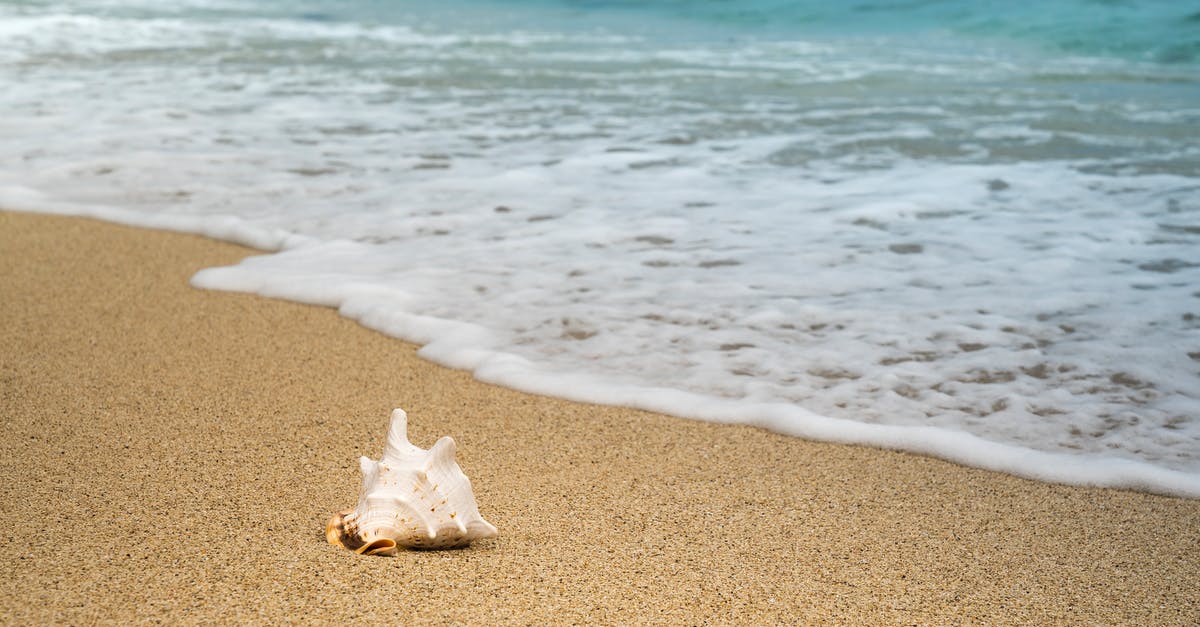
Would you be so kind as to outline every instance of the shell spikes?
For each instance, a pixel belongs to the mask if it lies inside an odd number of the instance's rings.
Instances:
[[[455,461],[456,443],[448,436],[442,437],[427,451],[407,441],[407,413],[398,408],[393,411],[383,456],[378,462],[365,457],[360,458],[362,485],[357,505],[354,509],[334,514],[326,526],[327,542],[367,555],[396,555],[401,548],[435,549],[465,546],[474,540],[495,537],[498,533],[495,527],[481,517],[468,479]]]

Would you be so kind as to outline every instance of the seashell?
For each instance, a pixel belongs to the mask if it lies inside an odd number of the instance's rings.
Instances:
[[[425,549],[460,547],[478,539],[495,537],[498,531],[481,517],[468,479],[455,460],[456,444],[450,436],[443,436],[427,451],[408,442],[406,413],[398,408],[393,411],[383,456],[378,462],[361,456],[362,486],[357,505],[354,509],[334,514],[327,525],[326,536],[328,542],[367,555],[397,555],[399,547]]]

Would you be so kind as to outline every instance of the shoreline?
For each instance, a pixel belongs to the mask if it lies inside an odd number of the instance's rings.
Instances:
[[[508,622],[840,622],[1077,622],[1183,624],[1200,615],[1200,502],[1136,492],[1041,483],[907,453],[807,441],[744,426],[716,425],[623,408],[587,405],[511,391],[419,359],[414,346],[369,330],[327,308],[191,288],[187,280],[200,268],[230,264],[256,251],[203,238],[65,217],[0,212],[0,308],[6,322],[0,338],[0,392],[4,401],[4,508],[12,521],[0,558],[6,570],[2,622],[275,621],[303,616],[321,620]],[[426,448],[440,435],[454,436],[484,517],[499,528],[501,536],[460,551],[403,553],[395,558],[364,558],[324,543],[324,520],[358,496],[358,455],[378,457],[392,407],[407,409],[413,442]]]

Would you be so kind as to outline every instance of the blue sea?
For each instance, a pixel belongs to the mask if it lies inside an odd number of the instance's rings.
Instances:
[[[235,267],[204,269],[192,284],[330,306],[371,328],[423,345],[421,355],[499,385],[583,401],[634,406],[697,419],[754,425],[800,437],[901,449],[1048,481],[1200,496],[1200,2],[1085,0],[998,3],[966,1],[573,0],[311,0],[287,3],[264,0],[7,0],[0,13],[0,207],[77,215],[202,234],[262,249]]]

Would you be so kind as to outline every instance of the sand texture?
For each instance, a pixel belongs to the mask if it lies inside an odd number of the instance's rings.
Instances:
[[[500,389],[418,359],[415,347],[359,327],[329,309],[191,288],[186,281],[199,268],[232,263],[254,251],[197,237],[129,228],[81,219],[0,213],[0,499],[5,529],[0,534],[0,624],[169,622],[329,623],[359,618],[370,624],[464,623],[849,624],[1194,624],[1200,620],[1200,502],[1138,493],[1043,484],[902,453],[797,440],[751,428],[705,424],[630,410],[572,403]],[[358,456],[380,454],[391,408],[408,410],[412,442],[427,448],[440,435],[454,435],[484,515],[502,534],[464,550],[404,553],[394,558],[366,558],[324,543],[323,529],[330,512],[353,505],[358,487]]]

